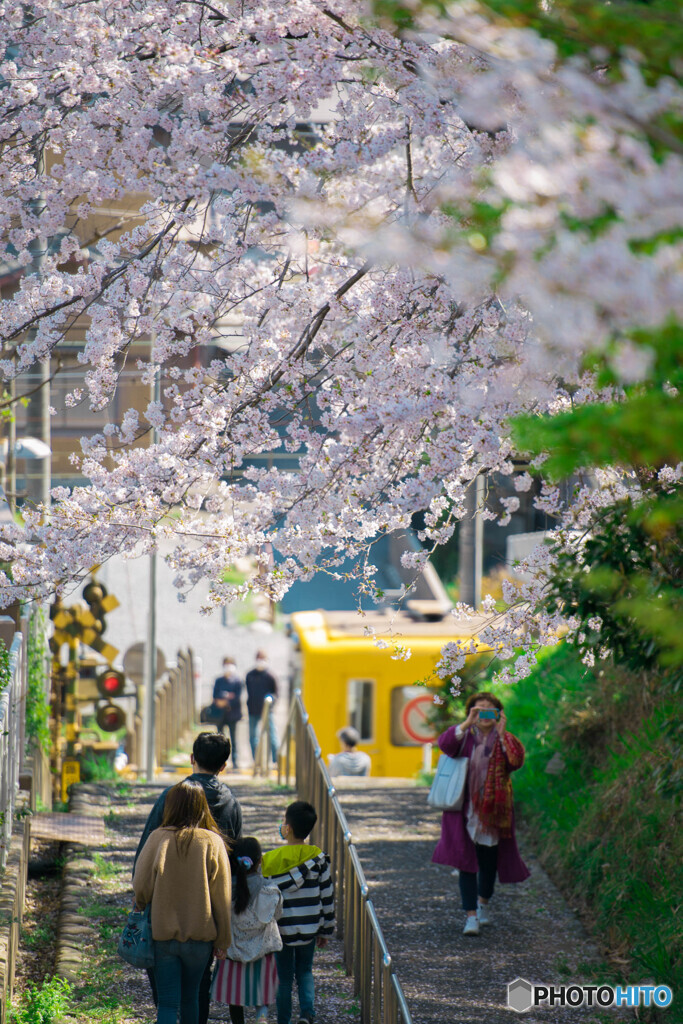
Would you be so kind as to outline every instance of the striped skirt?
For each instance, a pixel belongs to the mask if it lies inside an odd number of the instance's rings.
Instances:
[[[230,1005],[260,1007],[274,1002],[277,989],[277,971],[274,953],[270,953],[252,962],[244,963],[227,959],[218,962],[213,975],[211,996],[214,1001]]]

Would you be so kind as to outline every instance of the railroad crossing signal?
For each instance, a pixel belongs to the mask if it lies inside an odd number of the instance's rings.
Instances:
[[[99,653],[109,664],[95,677],[96,693],[91,696],[96,700],[106,701],[96,710],[96,719],[102,731],[113,732],[125,726],[126,712],[111,701],[122,694],[125,687],[125,676],[110,667],[119,650],[102,639],[107,626],[105,615],[119,606],[118,598],[108,594],[103,584],[92,578],[84,587],[82,595],[88,607],[80,601],[67,608],[60,600],[56,600],[49,611],[55,629],[49,643],[52,656],[52,672],[55,688],[55,698],[52,708],[55,734],[57,738],[51,763],[54,772],[62,775],[62,794],[66,793],[69,785],[76,780],[76,746],[79,734],[77,704],[77,681],[79,677],[78,650],[79,642]],[[61,770],[62,747],[59,741],[62,722],[62,706],[64,710],[66,749],[65,769]],[[60,656],[65,644],[68,648],[68,662],[64,665]],[[92,660],[87,667],[92,669]]]
[[[112,703],[112,699],[122,696],[125,690],[126,680],[124,673],[108,666],[96,676],[97,689],[100,696],[106,698],[106,703],[99,706],[96,712],[96,720],[100,728],[106,732],[114,732],[123,727],[126,721],[126,715],[124,710],[116,704]]]
[[[98,708],[96,714],[96,720],[99,727],[105,732],[115,732],[122,728],[126,722],[126,715],[123,709],[117,705],[111,703],[107,703]]]
[[[125,690],[126,680],[124,673],[111,667],[107,667],[96,676],[96,683],[99,694],[110,700],[122,696]]]
[[[51,615],[54,626],[54,632],[52,648],[55,654],[64,642],[71,644],[79,641],[101,654],[111,664],[119,650],[102,639],[106,626],[105,614],[119,606],[119,600],[113,595],[109,595],[104,585],[93,580],[84,587],[83,596],[88,605],[87,609],[80,602],[68,608],[58,601],[53,605]]]

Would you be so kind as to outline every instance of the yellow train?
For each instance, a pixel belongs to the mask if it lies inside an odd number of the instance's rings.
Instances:
[[[354,726],[362,738],[357,748],[371,755],[373,776],[413,777],[423,765],[423,747],[436,737],[430,718],[434,689],[415,684],[422,680],[436,682],[434,673],[441,649],[447,641],[473,635],[475,623],[457,624],[450,616],[434,621],[417,621],[404,612],[361,616],[351,612],[310,611],[291,614],[291,625],[300,650],[300,684],[304,702],[325,758],[339,751],[338,730],[348,725]],[[409,660],[393,659],[398,644],[413,651]],[[383,649],[376,645],[375,637],[386,640],[389,646]],[[375,630],[375,636],[365,635],[367,626]],[[470,624],[473,633],[466,633]]]

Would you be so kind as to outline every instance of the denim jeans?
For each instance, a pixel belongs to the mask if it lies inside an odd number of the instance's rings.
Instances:
[[[276,999],[278,1024],[290,1024],[292,1009],[292,993],[294,977],[296,978],[299,998],[300,1016],[313,1020],[315,1014],[314,1005],[314,993],[313,960],[317,941],[313,939],[310,943],[303,945],[284,945],[282,949],[275,954],[278,974],[278,987]]]
[[[253,758],[255,759],[259,736],[259,725],[261,716],[249,714],[249,739]],[[269,737],[271,757],[273,764],[277,765],[277,753],[279,744],[272,710],[269,719]]]
[[[199,991],[201,980],[212,954],[213,942],[195,940],[191,939],[183,942],[176,940],[154,942],[155,959],[154,972],[158,1001],[157,1024],[176,1024],[179,1009],[181,1024],[199,1024]]]
[[[472,911],[477,909],[477,894],[488,901],[493,894],[497,870],[498,845],[488,846],[481,844],[475,844],[475,848],[479,870],[478,873],[459,871],[459,881],[463,910]]]
[[[208,961],[203,975],[200,982],[199,993],[199,1009],[198,1024],[208,1024],[211,999],[211,995],[213,956],[211,956]],[[153,968],[146,971],[148,977],[151,989],[154,1006],[158,1007],[158,998],[155,977]]]
[[[235,721],[224,721],[219,725],[217,726],[217,730],[220,734],[224,735],[225,726],[227,726],[229,733],[231,745],[232,761],[233,767],[236,771],[238,768],[238,760],[237,745],[236,728],[239,720]]]

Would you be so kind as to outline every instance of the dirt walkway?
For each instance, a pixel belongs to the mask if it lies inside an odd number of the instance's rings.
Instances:
[[[596,983],[595,971],[599,969],[600,955],[578,920],[539,864],[522,836],[520,847],[532,877],[520,885],[499,886],[491,903],[493,922],[476,937],[463,937],[464,914],[461,909],[457,877],[447,868],[429,863],[440,832],[440,814],[431,811],[426,804],[427,790],[410,785],[393,789],[355,786],[339,794],[361,857],[379,918],[412,1012],[414,1024],[510,1024],[514,1017],[506,1006],[507,983],[520,976],[536,984]],[[523,1024],[573,1024],[624,1019],[618,1013],[588,1009],[556,1008],[522,1015]]]
[[[57,944],[57,956],[75,987],[69,1011],[62,1018],[63,1022],[121,1024],[144,1021],[151,1024],[156,1018],[145,973],[128,966],[117,957],[116,945],[132,900],[131,874],[135,849],[151,806],[163,787],[136,786],[122,787],[94,784],[77,787],[78,813],[105,811],[105,843],[97,847],[70,849],[65,873],[69,893],[63,901],[62,938]],[[341,944],[335,937],[326,949],[316,951],[317,1024],[337,1024],[358,1019],[359,1009],[352,990],[352,980],[346,977]],[[227,780],[242,803],[245,832],[257,835],[265,849],[279,844],[277,830],[285,805],[296,797],[292,791],[278,791],[275,787],[255,786],[245,777]],[[229,1021],[228,1009],[212,1003],[210,1022]],[[254,1011],[247,1011],[247,1020],[253,1020]],[[49,977],[52,965],[43,964]]]
[[[532,871],[531,879],[519,886],[499,887],[492,904],[494,923],[475,938],[464,938],[457,882],[449,869],[430,865],[431,853],[439,833],[439,816],[427,809],[426,790],[409,785],[390,788],[374,785],[340,792],[384,933],[416,1024],[512,1024],[506,1004],[506,985],[518,975],[536,983],[596,982],[597,950],[524,843],[523,854]],[[86,927],[73,963],[78,977],[75,1002],[68,1019],[79,1024],[98,1020],[118,1024],[155,1020],[145,974],[122,963],[116,955],[116,942],[131,900],[130,874],[137,842],[149,809],[161,787],[131,786],[127,788],[101,786],[80,787],[81,797],[106,810],[104,846],[78,852],[79,890],[69,898],[78,916],[75,928]],[[316,953],[318,1004],[317,1024],[333,1024],[358,1019],[358,1005],[343,967],[341,945],[335,938],[327,950]],[[245,832],[257,835],[266,849],[277,844],[277,824],[293,793],[265,785],[256,786],[245,776],[227,780],[243,805]],[[620,1020],[618,1014],[568,1008],[523,1015],[524,1024],[570,1024]],[[227,1021],[227,1010],[213,1005],[211,1021]]]

